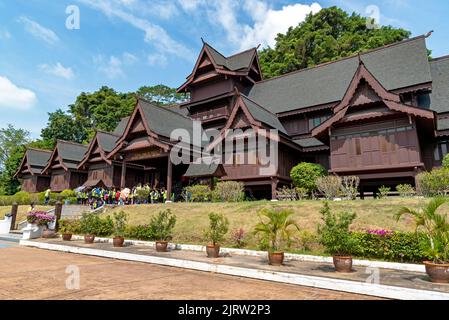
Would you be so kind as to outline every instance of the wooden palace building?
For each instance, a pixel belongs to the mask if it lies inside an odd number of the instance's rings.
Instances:
[[[88,146],[74,145],[66,150],[68,143],[59,141],[43,170],[34,174],[51,176],[51,188],[55,191],[84,184],[88,186],[101,185],[108,187],[131,187],[139,182],[165,186],[169,193],[196,178],[243,181],[248,192],[259,198],[275,198],[275,189],[292,183],[289,174],[293,166],[303,161],[319,163],[332,173],[340,176],[355,175],[361,178],[361,191],[373,190],[383,185],[395,187],[399,183],[414,183],[418,173],[440,165],[449,148],[449,56],[429,60],[425,36],[420,36],[346,58],[265,80],[259,65],[257,47],[226,58],[208,44],[204,44],[191,73],[177,91],[190,94],[190,100],[175,108],[156,106],[140,98],[131,117],[123,119],[113,134],[98,131]],[[169,153],[178,141],[171,139],[172,132],[180,127],[195,136],[195,123],[200,129],[204,141],[187,143],[192,161],[203,151],[221,144],[220,151],[224,149],[229,129],[277,129],[278,136],[267,135],[267,149],[276,139],[278,167],[268,175],[261,174],[264,164],[259,160],[257,151],[248,147],[244,135],[232,139],[243,140],[243,148],[234,152],[232,162],[212,163],[173,164],[169,159]],[[17,176],[23,180],[23,189],[38,190],[36,177],[30,172],[33,164],[27,151]],[[208,139],[212,129],[219,133],[219,139]],[[248,163],[243,160],[256,157],[256,163]],[[224,152],[217,157],[223,160],[228,156]]]

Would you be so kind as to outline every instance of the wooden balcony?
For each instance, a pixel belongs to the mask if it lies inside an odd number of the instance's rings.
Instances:
[[[197,121],[205,122],[223,118],[227,119],[230,115],[227,107],[226,106],[224,107],[218,108],[201,112],[193,114],[190,116],[195,120],[199,120]]]

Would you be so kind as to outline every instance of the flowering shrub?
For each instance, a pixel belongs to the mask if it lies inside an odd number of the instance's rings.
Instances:
[[[55,216],[48,215],[46,212],[40,211],[35,211],[27,214],[27,222],[32,224],[36,224],[40,226],[49,226],[47,225],[55,220]]]
[[[245,237],[246,239],[246,233],[244,229],[242,228],[241,228],[234,230],[231,234],[231,240],[236,248],[243,248],[246,244]]]
[[[380,229],[382,230],[371,229],[373,230],[368,229],[370,230],[366,230],[366,233],[369,234],[381,236],[385,236],[393,234],[393,231],[386,230]]]

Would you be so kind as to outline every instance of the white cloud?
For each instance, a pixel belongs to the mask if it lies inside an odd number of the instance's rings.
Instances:
[[[205,3],[205,0],[178,0],[178,3],[183,9],[184,10],[188,12],[191,12],[195,10],[202,5],[206,4]]]
[[[289,27],[296,26],[305,19],[310,12],[315,13],[321,10],[321,6],[317,3],[306,5],[298,3],[284,6],[278,10],[269,7],[267,2],[259,0],[246,0],[242,4],[233,0],[222,0],[215,2],[215,9],[209,12],[209,19],[211,22],[215,21],[225,30],[228,41],[235,45],[241,50],[261,44],[262,47],[271,46],[275,46],[275,39],[278,34],[287,32]],[[240,23],[237,18],[237,13],[242,8],[253,21],[252,25]]]
[[[6,77],[0,76],[0,108],[17,109],[23,110],[28,109],[32,107],[36,104],[37,100],[36,94],[31,90],[19,87],[13,83]]]
[[[103,55],[98,55],[94,57],[93,61],[97,68],[97,70],[107,76],[108,78],[113,79],[125,76],[124,67],[132,65],[139,59],[131,53],[125,52],[119,57],[111,55],[112,56],[106,57]]]
[[[194,57],[193,53],[182,44],[171,38],[164,28],[146,19],[141,18],[134,14],[129,9],[129,5],[134,4],[134,1],[124,1],[129,4],[127,6],[123,6],[123,0],[77,0],[80,2],[90,7],[91,8],[99,11],[111,18],[117,18],[144,32],[144,41],[156,47],[160,52],[172,54],[189,60]]]
[[[168,60],[166,56],[158,53],[154,54],[152,54],[148,55],[147,60],[148,64],[151,66],[158,66],[163,67],[167,65],[168,64]]]
[[[12,38],[12,36],[9,32],[8,30],[0,30],[0,39],[2,39],[7,40]]]
[[[35,21],[32,20],[26,17],[23,16],[18,19],[18,22],[22,23],[24,26],[25,30],[36,38],[44,41],[50,44],[53,44],[60,40],[59,39],[55,32],[48,28],[44,27]]]
[[[48,74],[54,75],[69,80],[73,78],[74,76],[73,70],[69,67],[65,67],[59,62],[58,62],[54,65],[43,64],[39,66],[39,69]]]

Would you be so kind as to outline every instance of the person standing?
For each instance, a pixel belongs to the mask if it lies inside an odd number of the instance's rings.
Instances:
[[[50,201],[51,189],[47,189],[45,192],[44,197],[44,201],[45,205],[48,205],[49,201]]]

